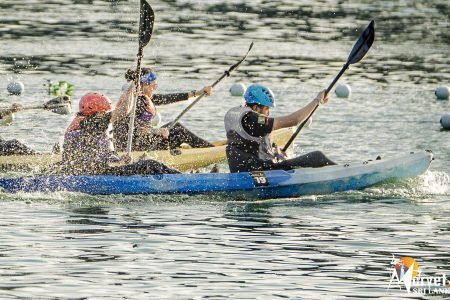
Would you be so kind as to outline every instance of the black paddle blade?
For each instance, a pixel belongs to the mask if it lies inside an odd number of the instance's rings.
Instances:
[[[154,12],[152,8],[145,0],[141,0],[140,3],[140,12],[139,35],[139,48],[141,49],[147,45],[150,40],[152,34],[154,21]]]
[[[374,41],[375,36],[374,21],[372,20],[366,28],[361,34],[359,38],[355,44],[348,58],[347,63],[348,64],[353,64],[360,61],[366,54],[372,45]]]

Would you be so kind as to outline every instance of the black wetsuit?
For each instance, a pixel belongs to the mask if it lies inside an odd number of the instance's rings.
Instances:
[[[114,149],[111,134],[112,127],[110,121],[111,114],[105,116],[98,119],[95,115],[83,118],[77,127],[75,126],[66,132],[64,141],[63,150],[62,161],[53,168],[49,173],[54,173],[70,175],[139,175],[168,174],[176,174],[180,172],[154,160],[149,159],[130,164],[115,166],[111,166],[111,163],[119,162],[120,159]]]
[[[32,155],[36,153],[36,152],[24,144],[15,139],[11,140],[3,140],[0,136],[0,155]]]

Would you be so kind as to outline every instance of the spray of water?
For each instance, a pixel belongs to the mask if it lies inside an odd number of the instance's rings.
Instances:
[[[418,178],[423,182],[422,188],[424,192],[435,195],[436,194],[440,195],[442,194],[446,194],[449,192],[450,182],[450,176],[444,172],[434,172],[428,171]]]

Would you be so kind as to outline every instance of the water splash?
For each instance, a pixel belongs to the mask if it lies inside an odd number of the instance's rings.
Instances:
[[[427,171],[427,172],[419,177],[423,182],[423,183],[422,187],[424,192],[435,195],[445,194],[449,191],[450,183],[450,178],[448,174],[444,172],[435,172]]]

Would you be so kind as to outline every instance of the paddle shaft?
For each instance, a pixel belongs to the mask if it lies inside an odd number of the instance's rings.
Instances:
[[[39,105],[37,106],[23,107],[22,110],[32,110],[39,109],[50,110],[58,108],[60,108],[64,107],[68,105],[68,103],[66,104],[62,104],[47,106]]]
[[[177,121],[183,117],[189,110],[205,96],[205,93],[203,93],[199,96],[190,104],[174,119],[168,127],[169,130],[175,125]],[[213,89],[221,80],[222,80],[227,76],[229,76],[229,72],[227,71],[217,80],[211,85]]]
[[[135,87],[134,96],[132,91],[128,97],[132,97],[132,106],[130,118],[129,123],[129,127],[126,151],[128,155],[131,155],[134,130],[135,114],[137,98],[139,96],[140,86],[140,78],[141,66],[143,47],[142,48],[140,44],[138,51],[137,58],[137,69],[136,67],[137,74],[135,82]]]
[[[222,75],[219,79],[216,80],[212,85],[213,88],[221,81],[226,77],[229,77],[232,71],[234,70],[245,60],[253,46],[253,41],[250,45],[248,50],[244,57],[239,61],[233,65],[227,70]],[[189,105],[175,118],[167,128],[170,130],[183,115],[184,115],[197,103],[205,96],[205,92],[203,94],[199,96]]]
[[[283,152],[287,151],[287,150],[302,129],[308,121],[312,116],[319,106],[319,104],[316,104],[316,105],[305,120],[299,125],[295,132],[290,138],[282,150]],[[349,63],[346,63],[338,74],[334,79],[332,83],[330,84],[326,90],[324,97],[327,97],[328,94],[339,79],[349,67]]]
[[[61,104],[57,105],[47,106],[42,105],[34,106],[30,106],[22,107],[20,110],[16,111],[15,111],[11,109],[0,109],[1,113],[0,114],[0,118],[3,117],[22,111],[29,110],[35,110],[39,109],[50,110],[54,109],[61,108],[65,107],[67,104]]]

